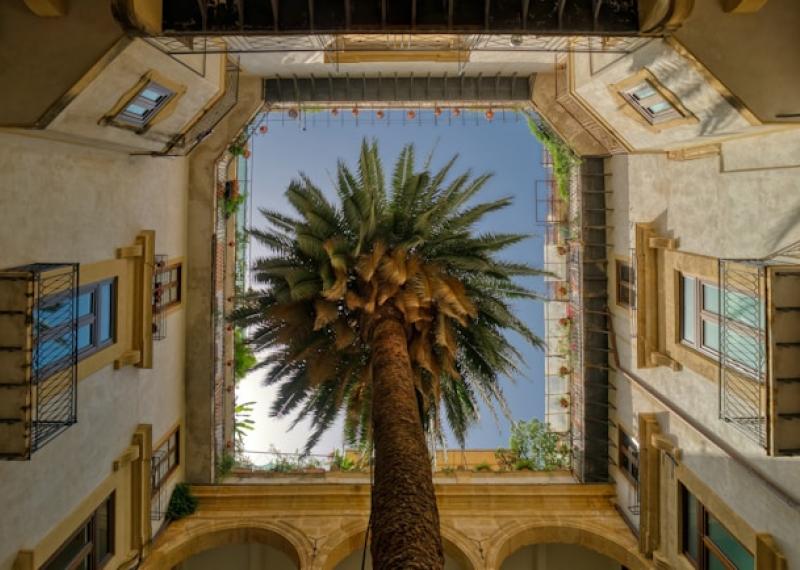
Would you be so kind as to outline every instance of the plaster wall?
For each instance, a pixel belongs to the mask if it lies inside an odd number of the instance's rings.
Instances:
[[[519,550],[506,559],[502,565],[500,570],[570,570],[581,569],[604,570],[620,570],[620,564],[596,552],[577,545],[549,544],[540,544],[527,546]]]
[[[29,125],[34,123],[92,67],[122,36],[123,31],[111,14],[111,3],[107,0],[70,0],[68,12],[64,17],[46,18],[35,16],[22,1],[0,2],[0,84],[7,86],[13,85],[14,89],[4,89],[0,95],[0,125]],[[63,57],[66,52],[70,57]]]
[[[758,12],[739,14],[725,13],[720,1],[696,1],[691,15],[676,32],[675,36],[717,77],[734,93],[763,121],[799,121],[798,117],[782,119],[775,116],[781,113],[800,113],[800,103],[796,95],[800,90],[800,68],[796,56],[800,51],[800,8],[794,0],[769,0]],[[754,54],[770,54],[762,58]]]
[[[619,155],[606,160],[606,171],[610,173],[612,221],[609,240],[614,246],[613,256],[629,260],[633,222],[653,222],[657,234],[678,239],[677,251],[712,257],[759,258],[800,239],[800,194],[796,191],[800,134],[786,132],[722,143],[719,155],[688,161],[669,160],[662,154]],[[638,413],[657,413],[661,429],[672,437],[682,453],[682,466],[708,486],[749,528],[749,533],[770,532],[791,563],[800,560],[800,547],[796,540],[796,529],[800,527],[800,511],[786,503],[759,480],[651,396],[624,377],[616,373],[612,395],[618,424],[637,437]],[[663,366],[637,370],[631,313],[615,304],[615,274],[609,273],[609,303],[621,364],[747,458],[751,465],[800,498],[800,458],[767,458],[765,450],[719,417],[718,381],[697,373],[685,364],[679,372]],[[666,527],[674,535],[677,513],[676,498],[677,478],[669,459],[662,460],[662,494],[661,506]],[[659,289],[660,337],[664,335],[664,320],[671,318],[674,310],[664,306],[664,291]],[[664,543],[669,555],[677,556],[674,536]],[[621,499],[625,490],[620,474],[617,490]],[[673,271],[664,264],[663,271]]]
[[[166,55],[142,40],[135,39],[82,91],[76,96],[48,127],[48,131],[133,149],[158,151],[177,134],[185,130],[224,87],[224,55],[216,54],[207,56],[204,68],[204,74],[200,74]],[[177,96],[176,103],[173,108],[166,107],[155,116],[150,127],[145,133],[139,134],[130,129],[99,123],[137,84],[144,75],[151,71],[155,71],[185,91]]]
[[[595,115],[632,150],[669,149],[691,144],[703,144],[734,135],[766,128],[752,125],[742,113],[718,90],[692,61],[679,53],[665,40],[653,40],[630,54],[574,54],[570,56],[569,70],[572,90]],[[663,87],[677,98],[690,114],[690,118],[676,125],[652,126],[616,92],[613,86],[635,75],[643,69],[648,70]]]
[[[128,246],[141,229],[156,229],[156,249],[177,258],[186,251],[186,160],[143,158],[18,135],[0,134],[0,241],[3,245],[0,268],[37,261],[78,261],[84,264],[115,258],[117,247]],[[112,473],[112,463],[125,451],[138,424],[152,423],[154,441],[159,439],[183,417],[184,311],[179,309],[168,316],[168,337],[154,344],[154,368],[149,370],[127,367],[116,370],[109,365],[81,380],[78,387],[78,422],[36,453],[28,462],[0,462],[0,502],[5,513],[0,522],[0,569],[8,570],[19,549],[33,549]]]

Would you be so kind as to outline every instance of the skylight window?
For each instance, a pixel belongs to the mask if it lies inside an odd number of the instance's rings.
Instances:
[[[146,127],[161,109],[175,96],[175,92],[153,81],[149,81],[122,109],[115,118],[116,122],[140,129]]]
[[[668,100],[648,79],[637,84],[633,87],[622,92],[621,94],[625,99],[629,103],[652,124],[662,123],[669,120],[683,118],[681,112],[673,105]]]

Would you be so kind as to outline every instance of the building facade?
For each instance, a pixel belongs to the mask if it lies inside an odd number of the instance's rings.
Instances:
[[[236,235],[244,220],[226,207],[249,182],[243,146],[261,109],[372,108],[453,106],[528,109],[576,156],[567,176],[536,186],[537,220],[546,226],[547,301],[547,420],[574,452],[571,471],[525,474],[469,469],[443,462],[435,477],[449,568],[729,568],[786,569],[800,565],[800,245],[800,100],[796,97],[799,9],[791,0],[621,1],[615,11],[601,2],[503,3],[456,1],[438,3],[322,2],[164,2],[85,0],[21,0],[0,5],[3,92],[0,108],[0,243],[4,244],[0,275],[0,391],[0,505],[0,569],[175,568],[359,568],[369,516],[369,477],[361,473],[302,473],[279,476],[223,468],[234,449],[233,333],[224,318],[233,307],[245,251]],[[166,507],[178,482],[189,482],[200,503],[195,514],[167,524]]]

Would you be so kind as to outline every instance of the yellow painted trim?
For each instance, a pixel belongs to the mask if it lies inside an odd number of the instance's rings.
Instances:
[[[616,83],[609,86],[609,90],[618,105],[618,109],[624,114],[637,122],[651,132],[658,133],[668,129],[689,124],[695,124],[699,122],[697,117],[683,105],[679,97],[663,85],[649,69],[645,67],[634,74]],[[623,98],[622,93],[647,80],[647,82],[682,116],[664,122],[652,123],[638,111],[634,108],[633,104]]]
[[[182,309],[183,309],[186,296],[186,273],[185,275],[186,267],[185,258],[182,256],[168,259],[165,266],[167,267],[176,265],[180,265],[181,269],[180,300],[178,303],[171,306],[166,309],[166,315],[168,316]]]
[[[771,535],[762,533],[756,535],[756,570],[786,570],[788,567],[787,561],[783,554]]]
[[[170,426],[159,439],[155,441],[152,445],[152,449],[157,449],[163,445],[175,432],[175,431],[180,429],[183,433],[183,420],[179,420]],[[184,434],[181,433],[181,440]],[[181,464],[183,462],[181,456]],[[182,450],[182,446],[180,449]]]
[[[331,64],[341,63],[345,64],[387,62],[468,62],[470,53],[460,36],[453,34],[428,35],[424,34],[347,34],[337,37],[324,50],[324,62]],[[418,46],[417,51],[405,49],[405,45]]]
[[[639,463],[640,485],[639,550],[649,558],[660,546],[660,483],[661,479],[660,468],[661,459],[659,451],[653,446],[652,441],[653,436],[662,433],[656,414],[648,413],[639,414],[638,433],[640,444],[640,456]]]
[[[98,121],[99,125],[108,125],[133,131],[138,134],[142,134],[146,132],[152,127],[167,118],[176,110],[178,102],[187,90],[186,86],[173,81],[154,70],[149,70],[133,86],[120,97],[115,105],[103,116]],[[144,88],[151,80],[175,93],[167,103],[156,112],[142,128],[116,121],[116,117]]]

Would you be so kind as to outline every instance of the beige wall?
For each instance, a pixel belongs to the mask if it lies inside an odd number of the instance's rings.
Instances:
[[[156,230],[156,251],[176,258],[186,251],[186,162],[182,159],[133,158],[128,155],[23,136],[0,134],[0,242],[3,246],[0,268],[37,261],[76,261],[87,264],[115,258],[116,248],[130,245],[140,230],[147,228]],[[0,521],[0,569],[9,570],[19,549],[35,549],[46,536],[55,549],[58,539],[51,532],[70,517],[112,472],[112,464],[128,447],[137,424],[152,424],[153,440],[157,440],[183,416],[184,310],[168,315],[168,338],[154,343],[154,366],[151,371],[127,366],[116,371],[110,364],[81,380],[78,389],[78,422],[32,456],[28,462],[0,462],[0,501],[6,514]]]
[[[129,44],[107,65],[102,74],[85,87],[48,126],[47,131],[52,134],[78,138],[105,146],[114,145],[124,149],[160,151],[177,134],[184,131],[202,112],[224,88],[224,56],[216,53],[206,57],[204,76],[164,54],[143,40],[136,39]],[[154,71],[163,79],[154,78],[178,92],[178,97],[152,118],[152,125],[145,133],[139,134],[130,129],[98,123],[102,118],[128,99],[129,94],[145,74]]]
[[[606,161],[606,170],[611,173],[611,205],[609,240],[614,246],[613,255],[625,259],[630,257],[634,222],[651,222],[658,235],[677,239],[677,251],[711,257],[761,258],[788,244],[800,240],[800,195],[796,190],[800,151],[800,134],[787,132],[722,143],[719,154],[688,161],[670,160],[663,154],[616,156]],[[725,453],[669,411],[667,407],[619,373],[612,378],[617,389],[612,392],[616,422],[638,438],[638,414],[656,412],[661,428],[682,452],[681,469],[697,477],[714,495],[748,526],[746,533],[751,546],[758,531],[772,534],[792,565],[800,564],[800,552],[795,529],[800,528],[800,513]],[[609,303],[621,366],[631,371],[746,458],[749,463],[791,493],[800,498],[800,458],[769,458],[765,450],[719,417],[719,396],[716,375],[700,375],[697,367],[686,361],[679,372],[665,366],[636,369],[636,345],[629,311]],[[668,531],[662,542],[665,555],[678,558],[674,534],[677,514],[674,497],[679,474],[666,456],[662,460],[662,510]],[[681,351],[671,351],[665,337],[675,333],[674,313],[665,306],[666,293],[661,287],[658,296],[660,348],[677,361],[686,360]],[[615,468],[619,501],[624,500],[627,484]],[[665,271],[673,271],[667,261],[680,257],[663,251],[658,256]],[[609,280],[609,297],[614,300],[615,286],[613,273]]]
[[[702,66],[694,63],[667,41],[655,39],[630,54],[572,54],[569,59],[570,86],[573,93],[629,150],[661,150],[708,143],[738,134],[757,132],[768,128],[753,125],[747,114],[737,108],[722,87],[713,81]],[[616,85],[635,76],[643,70],[649,72],[655,80],[685,108],[688,118],[673,125],[651,125],[618,95]]]
[[[21,0],[0,2],[0,84],[7,86],[13,85],[14,89],[4,89],[0,97],[0,125],[28,125],[34,123],[76,83],[122,36],[122,30],[111,14],[111,3],[107,0],[70,0],[66,17],[44,18],[34,15]]]
[[[800,113],[800,102],[797,95],[800,90],[800,66],[796,57],[800,50],[800,7],[795,0],[768,0],[760,11],[747,14],[726,14],[722,8],[723,2],[716,0],[694,1],[694,11],[675,34],[677,38],[763,121],[787,120],[797,122],[800,118],[778,119],[777,113]]]

